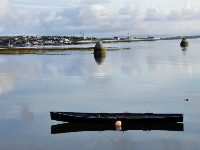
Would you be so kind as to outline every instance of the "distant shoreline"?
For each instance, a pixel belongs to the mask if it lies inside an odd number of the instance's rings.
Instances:
[[[53,36],[48,38],[52,40],[48,40],[47,37],[39,37],[38,38],[38,39],[34,37],[11,37],[6,36],[4,37],[0,37],[0,48],[16,48],[26,47],[28,48],[32,46],[43,46],[41,47],[52,46],[75,45],[88,44],[97,43],[95,42],[100,41],[104,43],[108,43],[127,42],[132,42],[149,41],[168,40],[176,40],[184,38],[181,36],[174,37],[156,38],[152,37],[144,38],[138,38],[134,37],[134,38],[129,37],[125,38],[116,37],[112,38],[103,38],[99,39],[95,38],[88,38],[72,37],[68,39],[59,37],[60,36],[56,37]],[[188,39],[196,39],[200,38],[200,36],[196,36],[198,35],[194,36],[184,36]]]
[[[49,52],[53,52],[70,51],[76,51],[74,50],[81,51],[93,51],[94,49],[94,47],[61,47],[64,45],[49,45],[43,46],[39,45],[39,47],[14,47],[4,46],[0,46],[0,54],[8,55],[15,54],[19,55],[20,54],[46,54]],[[101,41],[104,43],[108,43],[125,42],[133,42],[146,41],[150,41],[167,40],[177,40],[182,38],[173,38],[173,37],[171,38],[151,39],[140,39],[122,40],[99,40]],[[98,40],[83,40],[78,42],[73,44],[71,45],[81,45],[94,43],[95,44]],[[108,51],[115,50],[119,50],[119,48],[113,47],[106,47],[107,52]],[[199,38],[190,37],[187,39],[197,39]],[[131,49],[129,48],[122,48],[125,49]],[[51,47],[46,47],[49,46]],[[54,46],[56,47],[53,47]]]

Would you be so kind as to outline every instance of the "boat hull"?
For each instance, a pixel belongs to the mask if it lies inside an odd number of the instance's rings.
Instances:
[[[183,115],[181,114],[162,114],[144,113],[88,113],[70,112],[50,112],[51,118],[53,120],[67,122],[76,122],[95,123],[115,123],[116,121],[120,121],[123,123],[165,123],[169,122],[167,123],[183,122]]]

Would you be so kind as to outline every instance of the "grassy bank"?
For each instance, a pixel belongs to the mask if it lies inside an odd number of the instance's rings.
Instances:
[[[47,48],[43,47],[41,48],[1,48],[0,50],[0,54],[3,55],[15,55],[26,54],[30,54],[47,55],[65,55],[67,54],[61,52],[72,51],[92,51],[93,53],[94,47],[75,48]],[[106,50],[109,51],[120,50],[120,48],[114,47],[107,47]],[[131,49],[129,48],[122,48],[125,49]]]

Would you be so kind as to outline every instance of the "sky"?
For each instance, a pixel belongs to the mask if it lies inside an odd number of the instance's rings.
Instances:
[[[56,35],[77,36],[81,36],[80,33],[84,31],[86,37],[103,37],[145,35],[200,35],[200,0],[0,0],[0,36],[7,35]]]

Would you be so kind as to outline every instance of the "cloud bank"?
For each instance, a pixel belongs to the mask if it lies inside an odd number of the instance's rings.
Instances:
[[[191,4],[195,3],[191,0],[179,1],[181,0],[176,1],[176,3],[185,4],[175,10],[170,8],[166,9],[161,8],[160,5],[156,6],[156,2],[150,3],[145,7],[148,9],[144,9],[142,4],[127,0],[125,4],[117,7],[117,9],[112,7],[112,0],[104,0],[100,1],[92,0],[81,0],[77,3],[69,3],[70,7],[65,7],[67,4],[59,2],[54,4],[49,1],[51,5],[42,7],[43,3],[35,4],[29,3],[22,0],[16,4],[15,0],[10,1],[8,0],[0,0],[0,9],[2,10],[0,13],[0,35],[17,35],[21,34],[46,35],[79,35],[80,31],[85,30],[86,36],[112,36],[127,35],[127,33],[133,34],[196,34],[200,32],[199,28],[196,27],[200,25],[200,7],[193,8]],[[63,2],[69,2],[68,0]],[[164,0],[163,3],[167,3]],[[26,9],[24,6],[26,3]],[[163,30],[164,27],[167,30]]]

